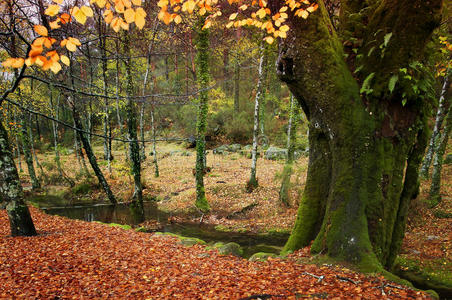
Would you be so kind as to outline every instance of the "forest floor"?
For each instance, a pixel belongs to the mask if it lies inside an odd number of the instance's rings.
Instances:
[[[203,222],[215,225],[218,230],[241,232],[289,232],[295,220],[298,203],[303,190],[307,168],[307,158],[303,157],[297,161],[295,171],[292,177],[291,207],[286,207],[278,201],[278,195],[280,182],[279,175],[282,171],[284,162],[262,159],[258,160],[258,172],[259,187],[252,193],[246,193],[245,184],[248,179],[251,160],[237,153],[226,155],[215,155],[209,152],[206,164],[212,169],[205,177],[206,195],[212,210],[210,214],[203,217]],[[452,283],[452,259],[451,255],[452,243],[452,225],[450,221],[452,210],[452,165],[445,165],[443,172],[442,190],[443,202],[433,209],[428,206],[429,181],[422,182],[420,195],[413,203],[408,222],[407,231],[399,261],[403,270],[421,273],[431,280]],[[199,222],[201,216],[194,206],[195,198],[194,178],[192,173],[195,159],[194,152],[176,144],[163,144],[158,148],[160,177],[154,178],[153,156],[148,156],[143,165],[144,196],[148,199],[157,200],[160,209],[174,213],[173,222]],[[132,186],[125,157],[125,149],[116,149],[113,154],[116,158],[112,166],[113,172],[109,175],[104,160],[100,162],[115,194],[126,202],[132,194]],[[77,169],[75,154],[62,156],[67,174],[83,183],[88,182],[95,183],[95,179],[86,180]],[[33,214],[42,221],[42,228],[37,227],[42,232],[58,232],[48,227],[47,223],[60,222],[60,227],[65,228],[64,221],[59,218],[49,217],[33,210]],[[275,294],[274,289],[242,289],[232,298],[249,296],[255,293],[264,293]],[[39,156],[46,173],[55,172],[52,155]],[[64,191],[66,196],[69,188],[51,183],[40,193],[49,194]],[[271,287],[271,281],[281,275],[275,273],[262,278],[268,285],[258,282],[256,286]],[[165,247],[187,249],[176,245],[172,239],[157,239]],[[104,198],[102,190],[95,186],[89,193],[91,198]],[[293,296],[297,292],[295,288],[304,285],[292,282],[285,291]],[[294,270],[294,278],[303,271],[295,271],[306,266],[286,266],[281,269]],[[189,281],[183,286],[188,286],[199,279],[192,278],[183,272],[179,274]],[[271,260],[266,267],[279,269],[271,264],[286,264],[290,262],[276,260]],[[77,222],[86,226],[87,231],[93,231],[90,226],[108,231],[113,229]],[[307,292],[301,288],[300,295],[323,293],[323,289]],[[370,288],[374,297],[381,297],[381,290]],[[192,256],[204,251],[201,246],[195,246]],[[26,173],[20,173],[25,185],[28,180]],[[141,239],[146,239],[130,231],[129,235]],[[341,296],[340,292],[329,292],[325,291],[329,295]],[[244,260],[242,268],[246,269],[250,263]],[[233,293],[224,285],[221,289],[228,293]],[[254,208],[241,212],[242,210],[255,204]],[[139,298],[149,295],[141,291]],[[353,289],[353,283],[349,286],[348,295]],[[199,297],[211,298],[208,294]],[[101,146],[97,148],[100,157]],[[335,281],[339,284],[347,284],[341,281]],[[369,283],[376,279],[366,279]],[[117,246],[107,244],[108,248]],[[255,286],[248,282],[250,288]],[[46,174],[47,179],[53,177]],[[66,251],[70,256],[72,251]],[[171,281],[171,276],[165,279]],[[189,267],[187,272],[194,269]],[[397,294],[402,290],[396,289]],[[328,268],[327,272],[333,272]],[[78,237],[85,239],[82,235]]]
[[[301,264],[296,261],[308,256],[308,249],[303,249],[293,254],[286,259],[272,258],[264,262],[251,262],[238,257],[221,255],[215,250],[209,250],[203,245],[183,246],[176,237],[136,232],[93,222],[88,222],[47,215],[31,206],[32,215],[39,234],[35,237],[10,237],[6,212],[0,211],[0,298],[5,299],[198,299],[301,299],[305,298],[338,299],[428,299],[428,295],[388,281],[381,277],[371,276],[353,272],[347,269],[324,265]]]

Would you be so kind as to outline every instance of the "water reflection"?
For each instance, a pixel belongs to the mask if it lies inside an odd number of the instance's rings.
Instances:
[[[110,204],[101,204],[86,206],[54,207],[42,208],[47,214],[57,215],[67,217],[73,219],[78,219],[91,222],[92,221],[98,221],[106,223],[112,223],[136,225],[140,224],[145,220],[149,220],[151,219],[164,222],[169,215],[159,210],[154,202],[145,202],[142,207],[136,207],[131,205],[123,204],[112,205]]]

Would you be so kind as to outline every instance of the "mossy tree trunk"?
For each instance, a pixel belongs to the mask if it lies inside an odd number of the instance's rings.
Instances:
[[[427,100],[420,99],[422,95],[405,94],[404,85],[396,85],[391,93],[388,87],[390,78],[414,61],[423,61],[425,46],[435,28],[439,23],[442,1],[402,0],[387,0],[367,2],[352,0],[341,2],[341,38],[332,26],[323,2],[319,0],[319,9],[306,20],[295,17],[290,19],[292,29],[287,37],[281,44],[277,67],[278,74],[298,100],[309,121],[309,164],[306,184],[293,231],[284,248],[285,253],[309,245],[313,239],[311,252],[324,254],[339,261],[346,261],[368,271],[380,270],[384,267],[390,269],[401,246],[409,203],[418,191],[418,172],[428,137],[427,119],[431,110]],[[350,35],[360,41],[360,45],[348,49],[342,38]],[[367,77],[368,86],[360,89]],[[353,55],[355,47],[360,59]],[[367,3],[373,3],[372,7],[366,7]],[[361,15],[362,22],[355,17]]]
[[[296,132],[301,113],[295,100],[293,95],[291,96],[290,105],[289,118],[287,134],[287,156],[286,163],[283,170],[280,190],[279,193],[279,199],[285,206],[290,206],[289,196],[290,182],[291,176],[293,172],[293,168],[294,156],[296,141]]]
[[[10,149],[7,133],[1,121],[0,124],[0,208],[6,208],[10,224],[11,236],[32,236],[37,234],[28,208],[24,202],[22,186],[21,186],[15,163],[14,164],[13,155]]]
[[[205,137],[207,125],[208,101],[209,70],[209,33],[208,29],[202,29],[205,20],[205,16],[200,16],[197,21],[196,28],[197,33],[196,38],[196,51],[197,49],[196,63],[197,79],[198,83],[199,97],[196,129],[197,127],[196,150],[196,165],[195,169],[196,191],[196,200],[195,204],[197,208],[203,212],[207,212],[211,209],[206,199],[204,183],[205,160],[205,151],[206,147],[205,142]]]
[[[142,207],[143,198],[142,194],[141,173],[141,167],[140,148],[137,136],[137,113],[136,115],[137,105],[133,99],[134,91],[134,83],[132,71],[132,63],[130,57],[131,57],[130,42],[127,31],[124,35],[124,52],[127,57],[125,64],[127,87],[126,89],[127,99],[126,111],[127,115],[127,123],[129,146],[129,151],[131,166],[131,172],[134,179],[134,192],[133,196],[134,202],[140,204]]]

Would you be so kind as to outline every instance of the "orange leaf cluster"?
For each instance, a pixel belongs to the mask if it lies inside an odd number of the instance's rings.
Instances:
[[[229,5],[238,5],[237,11],[229,15],[229,23],[225,26],[228,28],[235,27],[252,26],[265,31],[268,35],[265,39],[268,43],[272,44],[275,38],[286,38],[290,26],[282,24],[288,19],[287,10],[294,11],[294,15],[305,19],[318,8],[318,4],[312,3],[307,0],[285,0],[284,4],[278,12],[272,15],[271,11],[267,6],[267,0],[250,0],[246,1],[232,0],[228,0]],[[222,15],[218,0],[160,0],[158,3],[160,10],[158,18],[167,25],[174,21],[177,24],[181,22],[181,13],[193,14],[196,10],[200,16],[208,13],[205,23],[204,28],[209,28],[215,18]],[[237,18],[242,12],[247,10],[253,10],[251,16],[238,20]]]

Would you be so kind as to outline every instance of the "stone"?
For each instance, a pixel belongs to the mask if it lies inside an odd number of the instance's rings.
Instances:
[[[276,257],[276,254],[273,253],[259,252],[258,253],[254,253],[249,259],[249,261],[255,262],[256,261],[264,261],[266,260],[270,257]]]
[[[236,243],[232,242],[226,244],[219,242],[215,244],[214,245],[214,246],[218,251],[220,254],[225,255],[231,255],[235,256],[240,257],[243,255],[243,251],[240,245]]]
[[[273,146],[270,146],[265,152],[265,153],[264,157],[269,160],[275,160],[286,159],[287,157],[287,153],[288,153],[287,149],[284,149]]]
[[[192,246],[197,244],[204,245],[206,244],[206,242],[200,239],[196,238],[190,238],[180,237],[181,239],[180,243],[183,245],[188,246]]]
[[[241,144],[233,144],[231,145],[230,145],[227,147],[230,152],[239,152],[237,151],[241,150],[242,146]]]

